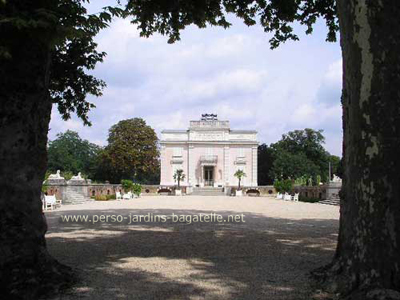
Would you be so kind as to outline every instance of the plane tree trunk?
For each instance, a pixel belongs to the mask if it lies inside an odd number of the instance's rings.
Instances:
[[[52,104],[49,94],[49,80],[50,44],[47,39],[40,39],[30,31],[22,29],[14,30],[2,24],[0,28],[0,34],[2,41],[7,45],[10,57],[0,57],[0,287],[0,299],[34,299],[47,292],[59,287],[66,282],[65,275],[69,273],[69,268],[62,266],[48,254],[46,249],[45,234],[47,229],[45,217],[43,213],[40,195],[47,164],[46,144]]]
[[[398,0],[377,1],[357,0],[339,0],[338,4],[344,72],[342,102],[343,106],[344,154],[345,169],[341,196],[339,241],[334,261],[325,275],[327,280],[331,277],[332,289],[341,292],[342,298],[353,299],[400,299],[400,110],[400,5]]]

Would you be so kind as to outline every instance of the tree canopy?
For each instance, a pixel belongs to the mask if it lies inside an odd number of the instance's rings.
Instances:
[[[97,167],[97,158],[101,150],[101,147],[86,140],[81,139],[78,133],[73,131],[67,130],[66,132],[57,134],[57,138],[54,140],[49,142],[48,151],[48,170],[54,173],[58,170],[65,172],[70,172],[76,175],[79,171],[91,178],[93,177]]]
[[[258,185],[269,185],[273,184],[274,180],[274,176],[271,176],[271,169],[273,165],[274,159],[274,152],[272,148],[265,144],[262,144],[258,146],[258,161],[257,159],[258,165],[257,169],[258,175],[257,174],[258,181]]]
[[[91,125],[87,114],[95,105],[87,101],[87,95],[101,96],[106,83],[90,74],[90,70],[93,70],[98,62],[102,62],[106,54],[97,50],[97,45],[94,41],[95,35],[102,29],[107,27],[113,16],[123,16],[122,7],[105,7],[100,13],[88,15],[84,4],[90,2],[86,0],[62,0],[15,1],[1,0],[0,5],[0,37],[0,62],[6,63],[11,61],[18,56],[17,52],[23,38],[29,37],[43,43],[50,42],[51,58],[49,80],[49,93],[64,120],[71,118],[71,113],[75,113],[87,125]],[[11,84],[6,78],[11,74],[3,74],[0,67],[0,76],[6,83]],[[20,81],[27,80],[21,77]]]
[[[316,184],[318,175],[324,182],[328,180],[329,161],[331,160],[331,155],[324,148],[325,138],[322,133],[324,131],[307,128],[303,130],[295,130],[283,135],[282,139],[275,143],[271,144],[270,148],[265,147],[264,152],[268,151],[269,155],[265,157],[270,161],[270,167],[264,169],[269,171],[269,177],[275,179],[290,179],[294,180],[301,177],[313,178],[313,184]]]
[[[147,37],[157,32],[168,36],[170,44],[180,39],[180,31],[189,25],[194,24],[203,29],[208,24],[227,28],[231,25],[226,18],[227,13],[232,13],[243,20],[246,25],[250,26],[259,23],[264,28],[265,32],[270,32],[274,35],[270,40],[271,48],[277,48],[279,44],[288,40],[299,40],[293,29],[293,23],[298,22],[306,27],[306,33],[310,34],[313,30],[313,26],[318,18],[324,18],[328,28],[327,41],[336,41],[336,32],[339,28],[336,13],[336,0],[319,0],[315,1],[299,0],[264,0],[260,1],[248,0],[244,1],[234,0],[180,0],[171,2],[160,0],[151,1],[141,0],[129,0],[125,12],[132,19],[132,23],[137,24],[141,31],[141,35]]]
[[[143,119],[139,118],[134,118],[121,121],[111,127],[109,131],[108,143],[101,155],[101,162],[109,180],[118,184],[123,179],[132,179],[139,182],[146,183],[153,180],[158,175],[159,167],[159,160],[158,139],[154,129],[147,125]]]

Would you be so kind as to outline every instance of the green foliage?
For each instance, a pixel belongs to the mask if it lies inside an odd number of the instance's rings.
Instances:
[[[158,139],[154,130],[141,118],[136,118],[121,121],[111,127],[109,131],[108,144],[100,154],[100,167],[103,171],[103,175],[106,174],[108,179],[114,182],[119,182],[124,178],[131,178],[138,182],[148,181],[149,178],[156,178],[155,173],[159,173],[159,162]]]
[[[281,179],[293,179],[298,178],[303,176],[308,177],[317,175],[318,169],[312,161],[308,160],[304,153],[293,154],[289,152],[282,150],[276,151],[275,158],[271,171],[271,175],[276,178]]]
[[[116,200],[116,195],[114,194],[110,195],[106,195],[107,200]]]
[[[65,174],[70,179],[73,175],[70,176],[70,172],[75,175],[79,172],[86,174],[90,177],[94,176],[97,166],[97,158],[100,152],[101,148],[98,146],[80,138],[78,133],[69,130],[64,133],[58,134],[55,140],[49,142],[48,151],[48,170],[54,173],[58,170],[63,171],[64,177],[66,180]]]
[[[47,181],[48,177],[53,173],[49,170],[46,170],[45,177],[45,181]]]
[[[285,180],[275,180],[274,185],[275,190],[278,192],[283,193],[287,192],[288,193],[292,191],[293,185],[292,180],[288,179],[283,179]]]
[[[298,178],[297,178],[294,183],[295,185],[300,186],[307,186],[308,182],[308,178],[306,176],[302,176]]]
[[[167,35],[170,43],[180,40],[180,31],[193,23],[202,29],[208,25],[226,27],[231,25],[226,18],[226,13],[232,13],[242,19],[246,25],[250,26],[260,23],[265,32],[274,34],[270,40],[271,48],[275,48],[287,40],[298,40],[297,34],[293,32],[293,24],[297,22],[306,26],[306,33],[310,34],[313,30],[313,26],[318,18],[324,18],[328,28],[327,41],[336,41],[336,33],[338,29],[338,23],[336,15],[336,0],[319,0],[315,1],[301,0],[242,1],[200,0],[171,1],[155,0],[151,1],[139,0],[129,0],[126,9],[126,13],[131,19],[134,24],[138,24],[142,36],[148,37],[156,32]]]
[[[132,180],[128,180],[124,179],[125,180],[121,180],[121,184],[123,188],[126,192],[132,191],[133,187],[133,185],[134,185]]]
[[[136,196],[140,196],[140,195],[142,191],[142,186],[139,184],[135,183],[134,185],[133,183],[132,190],[133,194],[138,195]]]
[[[0,43],[0,60],[14,60],[18,55],[18,48],[15,42],[26,37],[43,45],[43,51],[50,49],[51,55],[49,90],[53,103],[57,104],[58,109],[64,120],[69,119],[73,112],[87,125],[91,125],[88,119],[88,111],[95,106],[86,100],[86,95],[101,96],[105,83],[91,75],[90,71],[94,69],[97,63],[103,61],[105,53],[96,51],[97,45],[94,41],[95,35],[102,29],[106,28],[111,21],[112,16],[123,16],[123,7],[107,7],[97,14],[89,15],[83,5],[88,0],[68,0],[36,1],[21,0],[17,1],[0,1]],[[21,48],[27,46],[19,42]]]
[[[238,190],[242,189],[241,188],[241,179],[244,177],[246,177],[246,175],[244,171],[242,170],[237,170],[234,174],[234,176],[238,178]]]
[[[325,182],[328,180],[328,168],[329,160],[331,155],[324,149],[323,144],[325,140],[321,130],[316,131],[312,129],[307,128],[303,130],[295,130],[283,135],[281,140],[271,146],[274,152],[274,160],[270,175],[279,179],[296,179],[304,176],[308,178],[311,177],[313,184],[317,184],[317,176],[320,176],[320,181]]]
[[[177,169],[174,174],[173,177],[174,179],[177,183],[178,190],[180,187],[180,182],[184,180],[185,178],[185,174],[184,174],[182,169]]]
[[[109,200],[107,196],[108,195],[97,195],[93,198],[97,201],[107,201]]]
[[[70,171],[63,171],[62,173],[61,171],[61,176],[66,180],[68,181],[69,180],[74,176],[74,173]]]
[[[299,196],[299,201],[304,202],[312,203],[316,203],[322,200],[318,198],[309,197],[301,196]]]
[[[258,169],[257,167],[258,174],[257,179],[258,177],[258,185],[269,185],[273,184],[274,179],[275,178],[271,176],[271,169],[273,165],[274,159],[274,150],[266,145],[267,144],[262,144],[258,146]]]
[[[318,175],[316,177],[316,185],[319,185],[321,182],[321,177],[322,176]]]

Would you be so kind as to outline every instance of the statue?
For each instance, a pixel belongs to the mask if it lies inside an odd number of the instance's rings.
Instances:
[[[217,114],[202,114],[201,120],[204,121],[215,121],[219,120],[217,118]]]
[[[60,174],[60,170],[57,170],[56,174],[50,174],[48,178],[49,179],[64,179]]]
[[[81,176],[81,172],[79,172],[78,175],[74,176],[72,176],[71,180],[80,180],[80,181],[85,179]]]
[[[341,183],[342,181],[342,179],[336,175],[334,173],[333,175],[333,179],[330,181],[336,183]]]

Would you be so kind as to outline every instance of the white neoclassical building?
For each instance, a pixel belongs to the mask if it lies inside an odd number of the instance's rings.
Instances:
[[[217,119],[217,115],[211,114],[203,114],[201,119],[196,121],[190,121],[189,129],[185,130],[162,130],[161,145],[161,186],[171,186],[176,184],[173,177],[174,174],[177,169],[183,169],[186,178],[180,183],[184,186],[200,187],[209,186],[219,187],[234,186],[238,185],[238,180],[233,174],[240,169],[244,171],[246,175],[242,180],[242,186],[257,186],[257,155],[258,149],[257,132],[252,130],[231,130],[229,121],[221,121]]]

